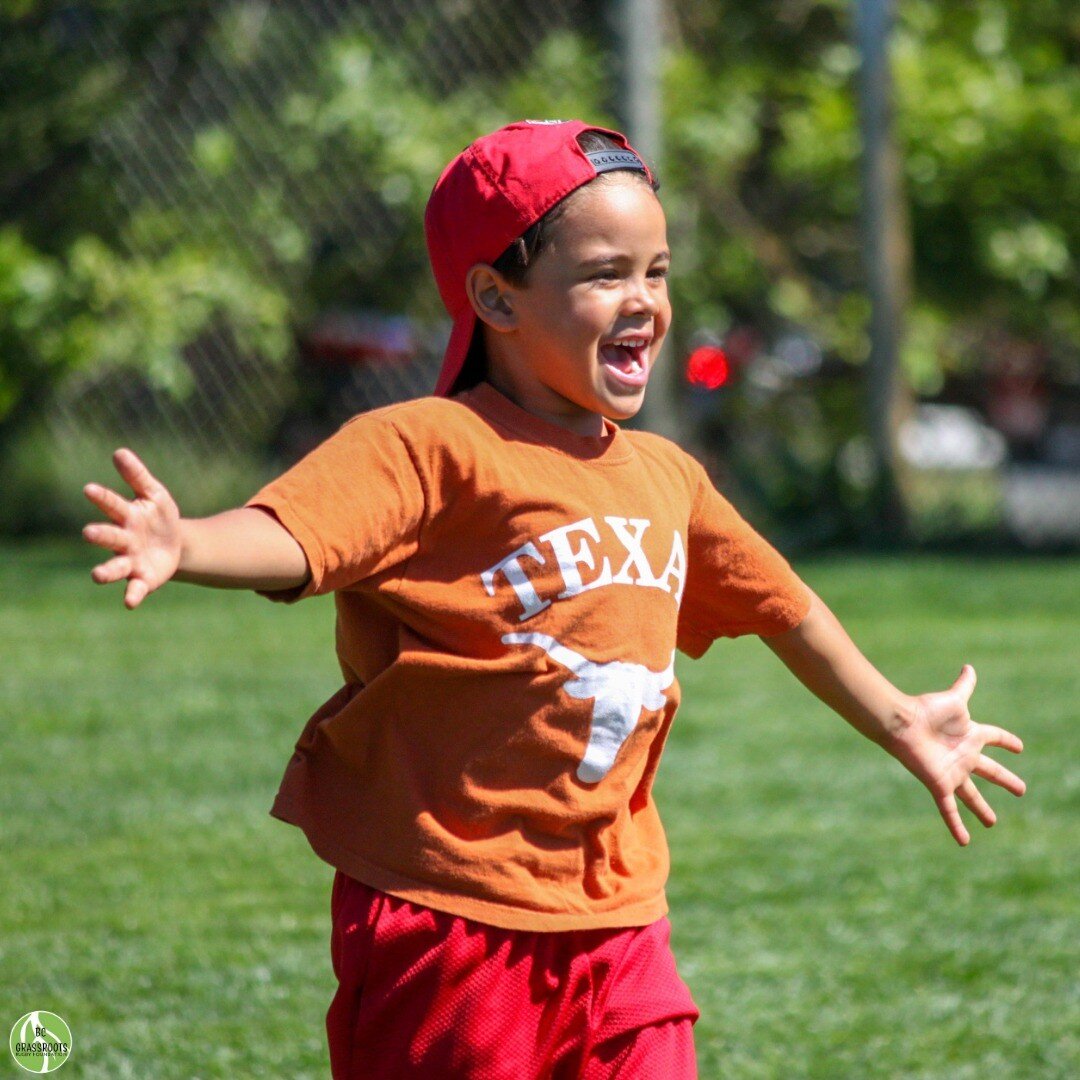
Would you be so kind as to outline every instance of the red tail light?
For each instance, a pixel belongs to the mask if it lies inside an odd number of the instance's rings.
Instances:
[[[686,362],[686,376],[690,384],[710,390],[718,389],[728,381],[730,374],[730,366],[726,354],[719,346],[705,345],[697,348],[691,353]]]

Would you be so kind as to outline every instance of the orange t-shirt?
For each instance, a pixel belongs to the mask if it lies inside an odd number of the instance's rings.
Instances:
[[[247,503],[273,513],[303,547],[313,575],[305,588],[277,599],[336,592],[337,649],[346,684],[307,722],[271,813],[302,828],[317,854],[349,875],[398,897],[501,927],[544,931],[643,925],[666,914],[667,847],[650,789],[680,696],[673,668],[674,649],[699,657],[718,636],[779,633],[798,625],[808,610],[810,594],[782,557],[743,521],[690,456],[664,438],[606,423],[603,437],[583,437],[533,416],[484,383],[454,399],[424,398],[360,415]]]

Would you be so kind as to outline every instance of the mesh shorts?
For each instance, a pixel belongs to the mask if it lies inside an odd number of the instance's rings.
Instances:
[[[334,1080],[407,1078],[411,1080],[639,1080],[689,1080],[697,1076],[691,1027],[699,1015],[688,989],[678,975],[669,942],[671,928],[666,918],[644,927],[550,933],[506,930],[433,910],[382,893],[338,872],[332,892],[332,958],[339,985],[326,1019]]]

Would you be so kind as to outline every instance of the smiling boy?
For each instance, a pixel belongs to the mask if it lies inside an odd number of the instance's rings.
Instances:
[[[1023,781],[982,753],[987,745],[1022,749],[1014,734],[973,722],[966,707],[976,679],[967,665],[949,691],[912,697],[897,690],[862,656],[824,604],[714,488],[700,465],[668,440],[617,426],[638,411],[670,321],[666,225],[652,175],[622,135],[576,122],[522,122],[480,138],[451,162],[431,193],[425,224],[433,270],[454,324],[435,395],[360,415],[240,508],[203,520],[182,519],[172,497],[129,450],[114,458],[135,499],[89,484],[86,494],[113,522],[86,526],[85,537],[115,553],[92,573],[97,582],[125,580],[129,608],[170,579],[254,589],[280,601],[333,591],[343,686],[307,721],[271,812],[303,829],[315,851],[334,867],[332,955],[339,985],[327,1019],[334,1077],[526,1078],[693,1077],[695,1006],[671,956],[665,894],[669,855],[651,789],[680,696],[673,652],[699,657],[718,637],[758,634],[810,689],[926,784],[956,841],[968,843],[957,797],[987,826],[995,816],[970,779],[976,774],[1020,795]]]
[[[524,282],[518,285],[485,262],[469,268],[464,288],[484,330],[488,382],[522,407],[582,435],[601,436],[604,419],[627,420],[640,410],[649,376],[672,320],[666,280],[670,264],[664,212],[651,187],[628,171],[608,173],[603,180],[579,191],[560,216],[553,237]]]

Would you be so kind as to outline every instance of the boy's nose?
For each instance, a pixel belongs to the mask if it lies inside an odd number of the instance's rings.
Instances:
[[[653,317],[659,310],[660,300],[648,286],[646,282],[642,281],[633,284],[625,299],[623,307],[623,314],[636,314],[643,313]]]

